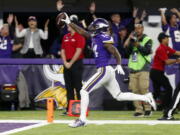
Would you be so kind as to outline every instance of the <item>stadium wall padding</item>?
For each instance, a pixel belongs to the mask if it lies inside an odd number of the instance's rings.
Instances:
[[[63,62],[58,59],[6,59],[0,59],[0,75],[1,73],[0,81],[0,85],[7,84],[15,84],[17,83],[17,79],[19,72],[22,72],[27,82],[29,94],[29,96],[32,102],[33,102],[33,100],[38,94],[52,85],[52,82],[46,77],[43,69],[43,65],[49,65],[53,71],[53,65],[62,64],[62,63]],[[102,109],[111,110],[116,110],[121,109],[125,106],[124,105],[121,101],[121,103],[115,101],[109,93],[103,87],[95,91],[90,94],[90,109],[96,109],[104,110]],[[84,66],[83,81],[85,81],[93,75],[96,71],[96,67],[94,64],[94,60],[92,59],[86,59],[88,60],[84,60]],[[125,92],[129,91],[128,88],[128,84],[123,81],[128,78],[128,75],[127,60],[123,60],[123,67],[126,73],[125,77],[121,75],[116,75],[116,77],[120,86],[121,90]],[[173,65],[167,67],[166,73],[172,76],[173,76],[174,80],[171,79],[171,82],[178,82],[180,79],[180,66],[178,65]],[[113,65],[115,64],[115,60],[113,59],[109,62]],[[152,86],[151,84],[150,89],[152,92]],[[113,107],[109,105],[113,103]],[[124,103],[128,104],[128,101]]]

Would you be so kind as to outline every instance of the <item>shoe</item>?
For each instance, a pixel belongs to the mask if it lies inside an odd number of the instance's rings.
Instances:
[[[61,113],[60,116],[64,116],[68,115],[68,112],[64,111],[66,112]]]
[[[154,99],[152,95],[152,93],[147,93],[146,96],[149,100],[148,101],[149,104],[153,107],[154,111],[156,111],[157,107]]]
[[[145,116],[141,113],[138,112],[134,113],[134,117],[141,117]]]
[[[69,127],[75,128],[80,127],[86,126],[86,122],[83,121],[79,119],[76,120],[72,123],[69,124]]]
[[[144,116],[146,117],[150,117],[152,115],[152,111],[145,111]]]
[[[173,116],[169,117],[164,117],[164,116],[158,119],[159,120],[175,120],[175,118]]]

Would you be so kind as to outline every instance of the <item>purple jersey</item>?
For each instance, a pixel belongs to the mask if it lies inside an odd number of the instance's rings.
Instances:
[[[10,37],[9,36],[5,37],[0,36],[0,58],[10,58],[11,57],[12,49],[12,41]]]
[[[115,34],[119,35],[119,31],[120,29],[125,27],[126,29],[126,26],[130,24],[133,20],[132,18],[128,18],[124,19],[117,25],[113,23],[112,24],[112,30],[114,34],[115,32]]]
[[[111,55],[109,51],[104,47],[104,44],[109,43],[113,44],[114,42],[112,37],[106,34],[101,33],[97,35],[92,37],[92,45],[94,53],[96,65],[98,67],[103,67],[109,65],[108,62],[111,57]]]
[[[172,27],[168,24],[162,26],[163,31],[167,33],[169,35],[170,35],[172,42],[173,49],[180,51],[180,21],[178,22],[176,27]]]

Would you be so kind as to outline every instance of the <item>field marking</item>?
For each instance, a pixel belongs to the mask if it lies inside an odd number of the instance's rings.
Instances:
[[[166,121],[150,120],[88,120],[87,123],[90,124],[102,125],[107,124],[140,124],[149,125],[166,124],[180,124],[180,121]],[[41,127],[50,124],[45,120],[0,120],[0,123],[37,123],[37,124],[26,126],[27,127],[18,128],[11,130],[0,133],[0,135],[8,135],[23,131],[28,130],[35,128]],[[59,124],[68,124],[73,122],[73,120],[54,120],[53,124],[54,123]]]
[[[172,120],[173,121],[168,120],[167,122],[167,120],[163,121],[155,120],[88,120],[87,123],[90,124],[95,124],[99,125],[104,124],[145,124],[149,125],[162,124],[180,124],[180,121]],[[0,120],[0,123],[39,123],[48,124],[46,120]],[[74,121],[72,120],[54,120],[53,124],[54,123],[61,124],[68,124]]]
[[[28,130],[35,128],[41,127],[49,124],[46,122],[42,122],[40,123],[39,123],[27,126],[20,128],[18,128],[11,130],[0,133],[0,135],[8,135],[23,131]],[[17,121],[11,120],[9,121],[13,121],[15,122],[8,122],[8,120],[6,120],[6,123],[22,123],[24,122],[19,122],[19,120],[15,120]],[[3,123],[1,119],[0,122],[1,123]],[[30,123],[32,122],[27,122],[26,120],[26,123]],[[4,119],[3,121],[5,122]],[[24,121],[25,123],[25,120]]]

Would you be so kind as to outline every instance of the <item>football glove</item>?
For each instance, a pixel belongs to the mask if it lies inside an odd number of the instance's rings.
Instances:
[[[71,22],[69,16],[68,17],[67,13],[63,13],[65,14],[65,19],[61,19],[61,21],[65,22],[66,24],[70,24]]]
[[[115,72],[116,70],[118,74],[126,75],[125,74],[125,73],[121,65],[117,65],[115,69]]]

